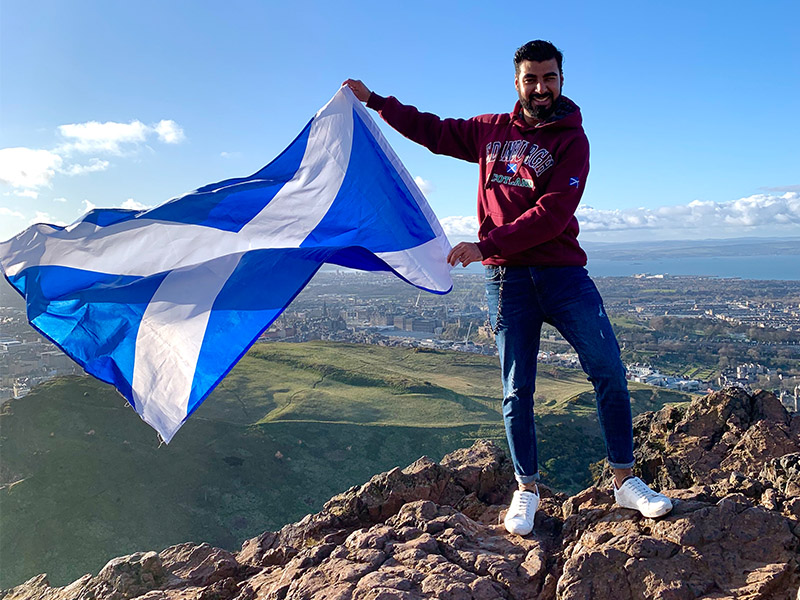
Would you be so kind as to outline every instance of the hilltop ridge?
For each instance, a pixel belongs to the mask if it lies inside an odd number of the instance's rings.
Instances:
[[[570,497],[542,486],[542,502],[533,535],[523,538],[507,534],[499,521],[514,484],[510,461],[499,447],[485,439],[445,456],[438,464],[424,456],[404,469],[393,469],[330,499],[319,513],[246,541],[236,554],[202,544],[184,543],[159,552],[141,552],[111,560],[97,576],[87,575],[64,588],[51,588],[43,574],[0,594],[3,600],[129,599],[307,600],[468,599],[560,600],[723,599],[794,600],[800,581],[800,415],[790,416],[773,394],[730,388],[679,406],[670,405],[635,420],[636,450],[642,477],[675,499],[674,511],[660,520],[646,519],[634,511],[616,507],[601,468],[598,484]]]

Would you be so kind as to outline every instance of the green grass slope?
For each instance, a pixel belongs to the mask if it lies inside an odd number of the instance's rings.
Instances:
[[[178,433],[171,444],[159,447],[156,436],[113,389],[89,377],[60,379],[36,388],[28,397],[3,404],[0,415],[0,588],[7,588],[45,571],[54,585],[65,584],[87,572],[97,572],[109,558],[139,550],[157,549],[185,541],[205,542],[236,550],[243,540],[320,510],[325,500],[380,471],[407,464],[424,454],[436,459],[481,437],[505,443],[499,407],[499,376],[496,358],[456,353],[321,343],[256,345]],[[589,477],[588,465],[604,456],[590,385],[579,371],[552,370],[541,375],[536,395],[542,466],[549,484],[572,492],[585,485]],[[636,385],[632,389],[635,411],[657,408],[666,401],[686,401],[688,397]]]

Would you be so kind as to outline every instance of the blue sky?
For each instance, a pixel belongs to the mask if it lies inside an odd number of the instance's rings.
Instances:
[[[564,51],[564,93],[580,104],[592,150],[591,171],[579,215],[584,240],[603,241],[800,235],[800,40],[796,33],[800,10],[798,2],[559,2],[498,5],[478,2],[333,3],[140,1],[134,2],[0,0],[0,241],[37,221],[68,224],[92,206],[150,207],[210,182],[252,173],[275,157],[349,76],[362,79],[373,90],[446,117],[509,111],[514,105],[513,50],[530,39],[550,39]],[[474,237],[476,167],[432,154],[381,126],[454,240]]]

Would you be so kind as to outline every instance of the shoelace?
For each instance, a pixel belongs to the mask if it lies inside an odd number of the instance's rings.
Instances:
[[[527,516],[529,506],[533,503],[535,496],[533,493],[520,493],[515,496],[509,511],[514,515],[523,515]]]
[[[635,478],[631,480],[631,487],[632,491],[637,497],[641,498],[650,499],[658,497],[660,495],[658,493],[650,489],[640,478]]]

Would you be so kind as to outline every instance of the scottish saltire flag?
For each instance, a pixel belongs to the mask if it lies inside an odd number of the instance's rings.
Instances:
[[[115,386],[141,416],[167,442],[262,333],[274,321],[324,263],[372,271],[390,271],[415,286],[436,293],[448,293],[452,284],[445,258],[450,246],[434,213],[364,107],[344,87],[315,116],[285,151],[253,176],[213,183],[146,212],[114,209],[93,210],[68,228],[36,224],[0,246],[0,264],[8,281],[26,298],[30,322],[92,375]]]

